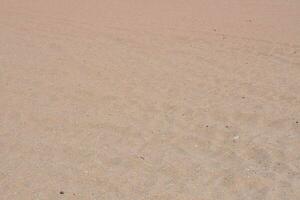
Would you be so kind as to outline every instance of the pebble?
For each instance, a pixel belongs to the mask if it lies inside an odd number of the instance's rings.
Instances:
[[[233,139],[235,141],[239,139],[240,138],[237,134],[237,136],[234,136]]]

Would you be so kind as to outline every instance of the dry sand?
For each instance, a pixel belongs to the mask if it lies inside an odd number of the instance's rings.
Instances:
[[[97,200],[300,200],[300,0],[84,0],[0,0],[0,200],[43,200],[66,199]]]

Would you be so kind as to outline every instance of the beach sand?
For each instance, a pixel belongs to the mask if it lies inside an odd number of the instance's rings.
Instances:
[[[300,0],[225,0],[85,0],[51,0],[35,1],[0,0],[0,200],[51,200],[55,199],[94,200],[266,200],[296,200],[300,198]]]

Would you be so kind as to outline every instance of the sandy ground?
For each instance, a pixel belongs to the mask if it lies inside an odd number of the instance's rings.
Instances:
[[[51,200],[56,199],[107,200],[300,200],[300,0],[125,0],[0,0],[0,200]]]

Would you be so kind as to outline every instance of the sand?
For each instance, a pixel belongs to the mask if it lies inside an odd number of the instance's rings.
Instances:
[[[300,0],[151,0],[29,0],[25,1],[9,0],[0,0],[0,200],[51,200],[55,199],[106,200],[300,200]]]

